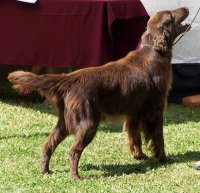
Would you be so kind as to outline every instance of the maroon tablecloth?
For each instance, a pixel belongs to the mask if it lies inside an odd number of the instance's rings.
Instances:
[[[131,50],[135,49],[145,28],[147,21],[149,17],[142,4],[139,0],[40,0],[35,4],[30,4],[14,1],[16,0],[0,0],[0,64],[23,65],[32,65],[58,67],[80,67],[95,66],[103,64],[108,61],[121,57]]]

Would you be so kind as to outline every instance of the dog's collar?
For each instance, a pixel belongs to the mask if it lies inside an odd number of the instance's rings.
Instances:
[[[151,44],[142,44],[143,47],[153,47],[153,45]],[[167,49],[167,51],[172,51],[172,49]]]
[[[154,45],[148,44],[142,44],[143,46],[152,47]]]

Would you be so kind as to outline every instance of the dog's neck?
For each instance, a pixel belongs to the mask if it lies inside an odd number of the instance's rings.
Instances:
[[[153,38],[151,34],[146,31],[142,36],[142,41],[139,48],[148,47],[154,49],[154,47]],[[169,48],[165,51],[167,52],[171,52],[172,50],[172,44],[168,46]]]
[[[144,31],[144,35],[143,33],[141,44],[140,43],[139,49],[148,49],[146,50],[151,51],[153,52],[159,56],[164,59],[169,59],[171,62],[172,54],[172,46],[168,46],[170,47],[164,52],[160,52],[154,49],[154,47],[153,38],[151,34],[146,31],[145,33]]]

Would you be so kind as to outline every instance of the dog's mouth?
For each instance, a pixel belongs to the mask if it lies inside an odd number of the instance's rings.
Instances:
[[[191,25],[186,23],[183,23],[186,18],[188,17],[189,13],[189,9],[187,8],[181,8],[177,10],[175,10],[173,14],[175,15],[175,25],[177,26],[176,28],[177,34],[179,34],[189,30],[191,27]],[[182,12],[182,14],[178,15],[180,14],[176,14],[180,11]],[[181,15],[181,17],[179,16]]]
[[[178,33],[182,32],[187,31],[190,29],[191,25],[189,24],[184,24],[180,23],[177,27],[177,31]]]

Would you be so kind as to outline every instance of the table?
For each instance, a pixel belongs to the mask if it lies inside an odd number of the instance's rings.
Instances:
[[[49,67],[85,67],[101,65],[107,62],[124,56],[127,52],[136,48],[142,34],[144,30],[149,17],[140,0],[40,0],[35,4],[24,3],[13,0],[0,0],[0,64],[20,65]]]

